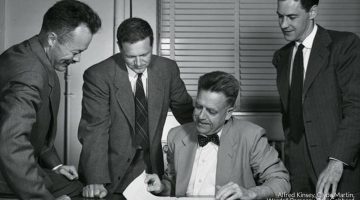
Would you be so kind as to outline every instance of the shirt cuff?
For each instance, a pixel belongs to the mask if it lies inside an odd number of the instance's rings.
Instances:
[[[52,171],[56,171],[59,167],[63,166],[63,164],[60,164],[58,165],[53,168],[52,167]]]
[[[342,161],[332,157],[329,157],[329,160],[333,160],[338,161],[342,163],[344,164],[342,165],[349,166],[348,164]]]

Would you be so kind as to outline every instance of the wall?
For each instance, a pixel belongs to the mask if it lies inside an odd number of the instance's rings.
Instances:
[[[5,39],[5,0],[0,0],[0,53],[4,51],[5,45],[4,47]]]

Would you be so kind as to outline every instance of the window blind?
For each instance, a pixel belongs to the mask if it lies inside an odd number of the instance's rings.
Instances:
[[[276,72],[271,62],[274,51],[280,48],[287,43],[284,39],[279,27],[276,11],[277,7],[277,0],[168,0],[159,0],[159,32],[160,36],[159,55],[176,60],[179,66],[181,75],[191,96],[196,97],[198,77],[210,71],[221,70],[232,74],[240,81],[240,92],[237,104],[237,111],[254,112],[279,111],[279,97],[276,86]],[[356,0],[322,0],[319,5],[319,15],[316,21],[322,26],[329,29],[352,31],[360,35],[360,1]]]

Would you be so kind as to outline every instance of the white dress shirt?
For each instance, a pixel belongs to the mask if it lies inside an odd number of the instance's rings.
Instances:
[[[191,177],[186,192],[186,196],[215,196],[216,185],[216,180],[217,158],[218,148],[219,146],[211,142],[208,143],[208,144],[202,147],[198,146],[196,152],[194,161],[192,169]],[[222,130],[217,133],[220,139]]]
[[[127,66],[128,75],[131,86],[131,88],[134,95],[136,91],[136,83],[138,76],[138,74],[132,70],[132,69]],[[145,71],[141,74],[143,74],[141,78],[142,81],[145,94],[146,98],[148,93],[147,80],[148,76],[147,69],[145,69]]]
[[[315,23],[313,30],[312,31],[305,39],[301,44],[305,45],[304,46],[303,51],[303,64],[304,68],[303,80],[305,80],[308,63],[315,36],[318,29],[318,27]],[[291,66],[290,72],[290,76],[289,80],[291,85],[292,76],[292,72],[293,64],[295,56],[297,49],[300,44],[299,42],[296,42],[296,44],[293,49],[292,53]]]

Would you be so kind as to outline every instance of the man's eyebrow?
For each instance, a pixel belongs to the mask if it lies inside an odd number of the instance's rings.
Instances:
[[[277,13],[276,11],[277,15],[282,16],[288,16],[286,17],[294,16],[298,16],[298,14],[282,14],[278,12]]]

